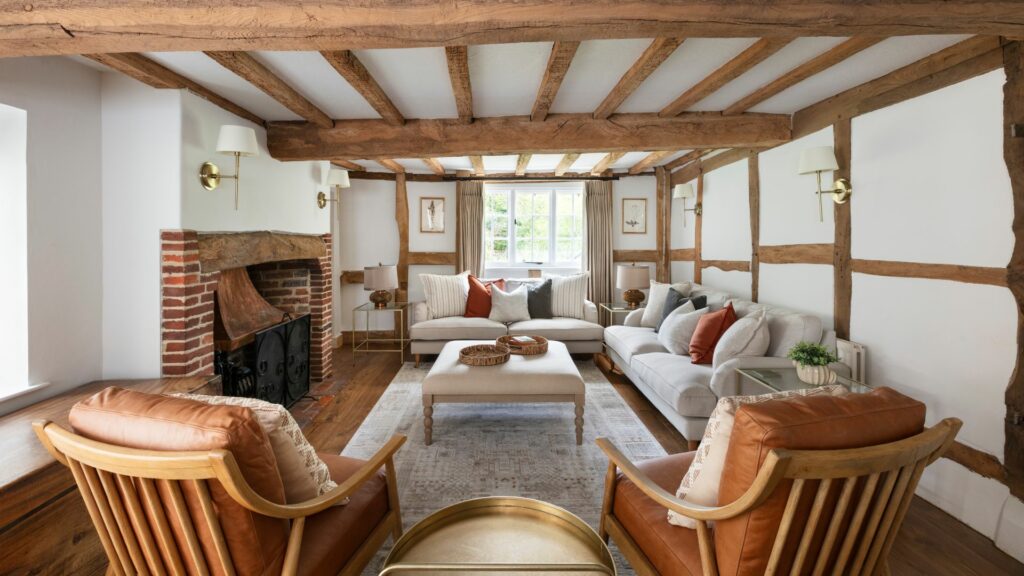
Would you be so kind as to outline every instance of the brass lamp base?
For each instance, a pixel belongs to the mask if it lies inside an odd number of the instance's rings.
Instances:
[[[632,309],[636,309],[645,298],[644,293],[640,290],[632,289],[630,290],[626,290],[623,294],[623,299],[626,303],[628,308]]]
[[[376,290],[370,294],[369,300],[374,304],[376,308],[382,309],[387,307],[389,302],[392,300],[392,293],[387,290]]]

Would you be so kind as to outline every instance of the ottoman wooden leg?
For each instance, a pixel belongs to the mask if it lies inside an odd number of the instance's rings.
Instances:
[[[425,441],[425,445],[430,446],[432,443],[432,434],[433,420],[432,416],[433,412],[432,402],[432,395],[423,395],[423,402],[424,427]]]
[[[585,398],[583,395],[577,395],[575,399],[575,423],[576,441],[577,445],[582,445],[583,435],[584,416]]]

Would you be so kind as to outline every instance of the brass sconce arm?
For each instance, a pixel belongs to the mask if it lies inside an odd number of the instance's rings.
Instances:
[[[831,193],[834,204],[843,204],[847,202],[852,194],[852,188],[849,180],[845,178],[835,179],[832,190],[822,190],[821,179],[821,171],[816,172],[817,180],[817,189],[816,194],[819,201],[819,222],[823,222],[823,216],[822,195]]]
[[[230,179],[235,181],[235,210],[238,210],[239,204],[240,159],[241,153],[233,153],[235,165],[235,173],[231,175],[227,175],[221,174],[218,166],[211,162],[205,162],[200,166],[199,177],[202,186],[207,190],[213,191],[218,188],[222,180]]]
[[[694,212],[694,216],[701,216],[703,213],[703,208],[702,203],[697,202],[693,208],[686,208],[684,199],[683,216],[683,222],[682,222],[684,229],[686,226],[686,221],[685,212]]]

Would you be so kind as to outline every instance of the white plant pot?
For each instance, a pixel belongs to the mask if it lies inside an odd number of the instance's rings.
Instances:
[[[837,376],[828,366],[806,366],[794,361],[793,363],[796,368],[798,378],[805,383],[816,386],[820,386],[835,383]]]

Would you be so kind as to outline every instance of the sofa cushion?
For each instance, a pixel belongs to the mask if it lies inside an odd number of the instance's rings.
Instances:
[[[754,357],[763,356],[769,345],[770,333],[763,310],[759,311],[746,317],[740,318],[724,333],[715,348],[712,365],[716,371],[723,363],[737,357]]]
[[[507,291],[492,286],[492,306],[489,319],[498,322],[511,322],[530,319],[528,304],[528,290],[526,286],[521,286],[515,290]]]
[[[527,286],[528,297],[527,298],[528,311],[530,319],[549,319],[553,317],[552,310],[552,280],[549,278],[540,283]]]
[[[671,525],[666,520],[667,509],[650,499],[632,482],[620,474],[617,481],[613,502],[613,514],[656,570],[663,575],[703,574],[696,531]],[[673,491],[688,468],[694,456],[693,451],[648,460],[636,464],[640,470],[659,486],[669,492]]]
[[[299,575],[338,574],[386,515],[389,509],[387,486],[384,474],[382,469],[368,479],[350,498],[347,506],[334,506],[312,516],[307,520],[304,532],[298,569]],[[365,461],[332,454],[319,454],[330,470],[332,479],[339,484],[349,478],[364,465]]]
[[[552,277],[552,305],[551,312],[552,316],[583,319],[584,315],[584,304],[587,298],[589,279],[589,271],[578,274],[567,276],[558,276]]]
[[[689,353],[693,361],[700,364],[712,364],[714,351],[721,337],[736,320],[735,312],[729,303],[724,309],[708,313],[700,317],[689,344]]]
[[[817,344],[821,341],[823,328],[821,319],[815,315],[784,312],[777,310],[767,310],[767,321],[770,334],[770,340],[766,355],[776,357],[785,357],[790,349],[801,340]]]
[[[468,294],[464,316],[485,318],[489,317],[492,299],[491,296],[491,287],[495,286],[501,289],[505,289],[505,283],[503,279],[493,280],[487,281],[479,279],[472,275],[468,275]]]
[[[493,339],[507,334],[507,330],[504,324],[485,318],[470,318],[458,316],[429,320],[417,323],[410,328],[410,335],[413,340],[441,340],[476,339],[482,340]]]
[[[684,416],[705,418],[711,415],[717,405],[718,399],[709,386],[713,371],[710,365],[693,364],[689,357],[665,352],[637,354],[632,357],[630,366],[644,383],[651,387],[660,398],[674,408],[679,415]]]
[[[423,287],[428,311],[428,318],[441,318],[453,316],[463,316],[465,312],[468,293],[468,271],[455,275],[420,274],[419,277]]]
[[[694,311],[692,301],[678,308],[667,317],[657,333],[659,341],[668,351],[674,354],[689,354],[689,343],[701,317],[710,311],[705,306]]]
[[[517,322],[509,325],[508,333],[512,335],[538,335],[550,340],[563,341],[601,341],[605,329],[597,324],[573,318],[553,318],[551,319],[534,319]]]
[[[900,440],[919,433],[924,425],[925,405],[888,388],[881,388],[866,394],[849,394],[842,396],[812,396],[743,406],[736,412],[732,435],[723,470],[719,493],[719,503],[733,502],[749,489],[769,452],[776,448],[799,450],[822,450],[866,447]],[[724,576],[764,573],[792,484],[789,480],[780,483],[763,503],[748,513],[715,523],[715,544],[720,574]],[[796,545],[787,545],[780,564],[781,572],[788,573]],[[804,490],[799,510],[809,510],[816,490],[814,485]],[[823,518],[831,518],[832,508],[823,512]]]
[[[630,363],[633,355],[655,352],[668,352],[658,339],[658,335],[651,328],[615,325],[604,328],[604,335],[605,345],[613,350],[626,364]]]
[[[672,284],[668,283],[662,283],[651,279],[649,293],[647,299],[647,304],[644,310],[641,321],[641,326],[652,328],[656,329],[663,319],[665,304],[670,290],[674,290],[680,295],[684,297],[690,297],[691,286],[689,282],[685,282]]]

